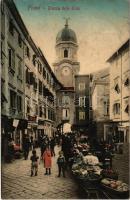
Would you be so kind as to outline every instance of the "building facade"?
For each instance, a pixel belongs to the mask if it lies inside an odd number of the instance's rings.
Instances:
[[[107,60],[110,64],[110,118],[112,122],[113,126],[112,127],[111,133],[117,143],[122,143],[126,142],[127,143],[129,142],[130,120],[130,112],[129,108],[130,104],[130,71],[129,54],[130,56],[129,47],[129,40],[128,40]]]
[[[107,139],[106,136],[109,131],[109,119],[110,121],[109,108],[110,91],[109,89],[110,85],[110,81],[109,68],[105,68],[107,69],[104,69],[94,73],[91,85],[92,86],[91,89],[92,107],[92,116],[94,123],[95,121],[96,129],[96,135],[99,140],[101,139],[101,138],[105,140]]]
[[[62,86],[57,79],[43,54],[41,50],[36,46],[27,29],[13,1],[8,0],[6,1],[2,1],[1,6],[1,73],[1,104],[2,136],[2,152],[6,154],[5,150],[7,149],[8,140],[11,138],[15,141],[14,142],[22,147],[23,138],[27,133],[29,136],[33,136],[33,139],[38,141],[39,136],[44,133],[51,137],[54,134],[56,125],[55,118],[56,120],[56,105],[55,101],[56,97],[56,91]]]
[[[2,0],[1,5],[1,98],[1,105],[2,103],[1,107],[2,133],[2,144],[5,144],[5,146],[2,146],[2,150],[5,151],[6,147],[5,147],[10,137],[20,144],[21,137],[22,133],[27,127],[27,122],[25,119],[24,110],[25,112],[24,101],[25,97],[24,86],[24,42],[23,42],[25,37],[23,33],[23,30],[15,19],[15,18],[10,7],[11,6],[9,2],[4,3]],[[16,133],[17,130],[17,135]]]
[[[88,134],[89,134],[89,130],[90,108],[89,102],[90,94],[90,76],[88,75],[76,75],[75,78],[75,128],[81,132]]]

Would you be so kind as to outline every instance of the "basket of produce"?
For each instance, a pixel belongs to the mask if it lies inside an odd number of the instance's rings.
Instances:
[[[111,169],[103,169],[101,172],[102,177],[104,178],[108,178],[118,180],[118,172]]]
[[[115,195],[119,196],[120,197],[125,197],[129,196],[129,188],[128,184],[122,182],[122,181],[106,178],[105,178],[101,180],[101,186],[108,192],[112,195],[112,194]]]
[[[91,183],[99,183],[101,181],[102,177],[100,175],[96,174],[93,172],[89,172],[86,170],[84,170],[81,174],[77,175],[77,179],[78,181],[82,181],[82,182],[90,184]]]
[[[82,164],[80,163],[75,163],[77,164],[73,164],[72,169],[72,173],[74,176],[76,178],[84,176],[86,174],[87,174],[86,168],[86,164],[85,166],[82,162]]]

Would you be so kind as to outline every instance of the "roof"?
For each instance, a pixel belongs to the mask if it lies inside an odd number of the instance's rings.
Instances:
[[[58,32],[56,39],[56,43],[64,42],[68,41],[72,42],[77,43],[77,39],[76,35],[74,31],[68,27],[68,24],[65,24],[65,26],[62,30]]]
[[[128,48],[129,48],[130,39],[128,39],[116,52],[115,50],[115,54],[114,52],[111,57],[106,61],[109,62],[110,62],[114,59],[125,50]]]

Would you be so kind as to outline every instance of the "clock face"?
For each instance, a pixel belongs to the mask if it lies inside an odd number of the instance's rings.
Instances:
[[[62,71],[62,75],[67,76],[70,74],[70,70],[69,67],[65,66],[66,67],[63,67]]]

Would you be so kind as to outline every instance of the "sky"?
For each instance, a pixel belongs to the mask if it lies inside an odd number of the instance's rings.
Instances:
[[[64,28],[65,22],[65,18],[70,18],[69,22],[69,26],[76,34],[78,42],[79,47],[78,52],[78,60],[80,63],[80,74],[86,74],[105,68],[110,65],[106,61],[129,37],[130,30],[129,27],[129,0],[14,0],[15,3],[26,26],[36,45],[40,47],[44,54],[48,62],[53,69],[52,64],[56,61],[55,45],[56,41],[56,37],[59,31]],[[68,11],[63,9],[68,8]]]

